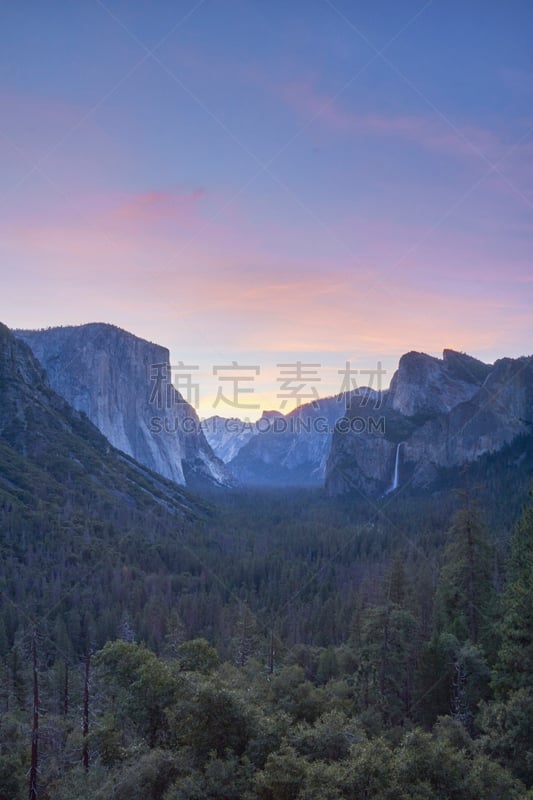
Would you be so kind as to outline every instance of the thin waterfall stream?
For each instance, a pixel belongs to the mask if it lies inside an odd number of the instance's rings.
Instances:
[[[390,487],[386,490],[385,494],[388,494],[394,491],[398,488],[399,476],[399,471],[400,449],[401,445],[405,443],[401,442],[397,444],[396,450],[394,470],[392,483]]]

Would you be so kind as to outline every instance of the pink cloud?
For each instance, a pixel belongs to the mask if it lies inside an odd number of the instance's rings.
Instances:
[[[198,188],[188,192],[167,190],[152,190],[129,196],[111,212],[111,219],[136,223],[146,223],[162,221],[182,222],[189,221],[197,216],[199,203],[206,194],[205,189]]]
[[[285,352],[342,354],[351,351],[380,357],[416,349],[439,353],[445,346],[477,353],[496,349],[518,355],[518,341],[529,341],[531,326],[525,284],[512,285],[507,272],[501,285],[490,286],[476,280],[471,292],[450,277],[447,270],[453,256],[453,248],[430,260],[424,252],[409,264],[409,269],[382,275],[371,269],[364,271],[325,259],[290,259],[254,249],[252,241],[240,250],[225,242],[197,242],[184,257],[172,262],[173,248],[166,239],[144,242],[124,231],[113,245],[100,230],[24,229],[17,230],[17,242],[2,240],[4,245],[18,246],[27,263],[18,262],[17,280],[11,276],[3,296],[3,317],[10,325],[38,325],[106,319],[169,346],[175,342],[178,358],[189,358],[199,346],[212,350],[220,362],[220,350],[229,358],[237,358],[245,350],[276,354]],[[371,233],[387,238],[386,231],[377,228]]]
[[[174,254],[189,254],[192,246],[202,240],[208,243],[207,250],[213,242],[220,247],[222,240],[229,241],[223,218],[217,225],[205,212],[202,201],[208,194],[203,188],[188,190],[150,189],[142,192],[126,194],[113,191],[84,192],[65,198],[45,190],[29,204],[24,196],[7,209],[0,224],[0,230],[4,251],[35,265],[35,269],[44,268],[44,262],[66,263],[71,273],[77,268],[81,274],[88,262],[93,261],[91,272],[104,270],[119,257],[135,263],[169,264]]]
[[[183,325],[180,334],[182,341],[195,340],[197,329],[204,344],[237,352],[243,348],[268,352],[320,352],[341,353],[353,349],[378,356],[388,353],[399,355],[412,348],[438,353],[446,346],[462,350],[477,351],[500,347],[508,352],[520,336],[525,340],[532,324],[526,318],[517,321],[516,304],[503,303],[500,296],[474,296],[457,292],[444,285],[434,289],[402,280],[388,279],[386,292],[371,275],[360,278],[346,270],[338,270],[312,280],[291,280],[284,283],[256,279],[253,286],[246,285],[234,275],[226,274],[223,283],[215,280],[198,285],[192,275],[189,281],[170,275],[164,284],[169,295],[181,298],[176,307],[176,325]]]
[[[481,153],[490,159],[496,159],[505,151],[499,138],[489,131],[470,125],[455,126],[455,130],[444,120],[435,115],[390,115],[375,113],[357,113],[344,106],[339,98],[321,93],[308,81],[287,83],[277,89],[278,94],[290,108],[309,119],[314,119],[330,130],[340,135],[370,135],[399,137],[417,144],[427,149],[452,155],[467,156],[477,156]]]
[[[244,276],[261,250],[254,228],[236,202],[200,188],[188,190],[151,189],[140,193],[127,195],[114,192],[82,193],[67,200],[44,193],[30,208],[24,200],[10,207],[0,223],[0,235],[5,265],[18,263],[21,280],[23,272],[29,282],[46,275],[51,281],[76,280],[82,287],[98,278],[138,280],[144,291],[146,280],[165,280],[172,274],[195,274],[198,280],[206,280],[242,263]],[[202,200],[207,197],[214,209],[207,209]]]

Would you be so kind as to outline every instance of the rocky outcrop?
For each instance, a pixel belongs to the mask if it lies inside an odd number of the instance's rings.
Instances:
[[[445,349],[442,360],[422,353],[410,352],[401,357],[398,369],[391,380],[388,402],[390,408],[406,416],[413,416],[417,414],[432,414],[449,411],[460,403],[470,400],[478,391],[481,383],[489,373],[490,367],[468,356]]]
[[[345,414],[346,406],[357,391],[305,404],[285,415],[277,411],[266,411],[256,423],[246,423],[239,420],[223,420],[218,417],[205,420],[206,434],[216,452],[225,461],[234,479],[242,485],[297,486],[323,486],[325,470],[335,423]]]
[[[198,482],[208,482],[225,485],[229,481],[222,461],[216,458],[200,428],[196,412],[172,386],[168,349],[139,338],[112,325],[95,323],[80,326],[54,328],[36,331],[16,331],[15,335],[27,343],[45,371],[52,388],[77,410],[86,414],[112,445],[161,475],[181,485],[194,485]]]
[[[186,492],[171,482],[165,480],[114,448],[85,415],[77,411],[50,387],[45,373],[27,344],[13,336],[7,327],[0,323],[0,504],[2,508],[23,513],[29,524],[35,514],[39,520],[39,530],[53,520],[54,531],[58,525],[66,531],[79,525],[82,519],[88,526],[99,520],[100,530],[107,524],[142,524],[145,519],[166,519],[166,512],[192,518],[203,515],[204,509]]]
[[[382,495],[390,489],[397,455],[399,468],[399,486],[408,480],[411,485],[421,487],[433,484],[442,469],[451,469],[476,460],[482,455],[500,450],[520,435],[531,433],[533,429],[533,357],[499,360],[493,365],[488,365],[463,354],[446,349],[441,360],[414,351],[402,357],[380,411],[383,422],[382,428],[368,426],[369,413],[353,407],[336,427],[326,470],[326,486],[332,495],[355,490],[366,495]],[[353,425],[357,419],[367,419],[367,424]]]
[[[238,418],[226,418],[216,415],[202,421],[201,426],[208,443],[217,457],[226,464],[231,461],[246,444],[257,432],[257,426],[255,422],[244,421]]]

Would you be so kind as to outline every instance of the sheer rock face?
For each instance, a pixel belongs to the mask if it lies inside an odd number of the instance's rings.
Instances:
[[[205,509],[186,492],[114,448],[90,420],[74,408],[50,387],[45,372],[26,343],[15,337],[7,327],[0,322],[0,491],[8,505],[12,502],[21,509],[25,507],[30,515],[43,512],[43,525],[54,507],[63,525],[78,524],[80,514],[85,515],[89,501],[91,519],[107,520],[108,513],[115,518],[132,520],[136,514],[169,512],[173,520],[175,514],[191,519],[203,515]]]
[[[400,487],[407,479],[415,486],[429,486],[442,468],[455,468],[475,460],[484,454],[499,450],[520,435],[533,431],[533,357],[499,360],[493,365],[488,365],[463,354],[445,349],[442,360],[420,353],[411,352],[403,356],[384,401],[383,408],[373,413],[384,417],[383,430],[369,431],[368,425],[354,431],[348,424],[355,419],[372,413],[353,406],[348,412],[343,425],[337,424],[326,469],[326,485],[331,495],[354,491],[377,496],[391,489],[397,446],[402,443],[399,455]]]
[[[216,415],[206,419],[202,424],[202,429],[209,444],[218,458],[226,464],[232,460],[244,446],[257,432],[257,426],[255,422],[250,422],[235,418],[226,418]]]
[[[481,362],[450,350],[445,350],[441,360],[422,353],[410,352],[400,358],[399,367],[391,382],[389,397],[389,403],[391,408],[406,416],[413,416],[420,413],[431,413],[448,412],[459,404],[468,401],[478,392],[481,380],[489,375],[489,367]]]
[[[141,339],[114,326],[95,323],[81,326],[54,328],[37,331],[15,331],[15,335],[27,343],[45,371],[52,388],[77,410],[85,413],[112,445],[161,475],[181,485],[205,481],[223,485],[229,482],[224,465],[213,453],[201,430],[196,412],[172,386],[169,365],[169,350]]]

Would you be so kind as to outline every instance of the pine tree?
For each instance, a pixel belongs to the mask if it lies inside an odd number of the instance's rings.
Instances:
[[[37,636],[35,630],[32,639],[32,655],[33,677],[33,703],[32,726],[31,755],[31,761],[28,796],[29,800],[37,800],[37,785],[39,750],[39,687],[38,674],[37,651]]]
[[[489,610],[491,594],[491,548],[479,510],[468,501],[466,506],[455,515],[448,536],[448,542],[444,554],[444,563],[441,574],[439,593],[442,629],[456,636],[460,643],[469,640],[476,645],[490,629]]]
[[[527,688],[533,686],[533,505],[528,507],[516,528],[512,540],[512,548],[509,569],[509,581],[504,594],[503,603],[504,615],[500,630],[501,644],[496,667],[496,687],[501,694],[507,694],[522,687]]]

